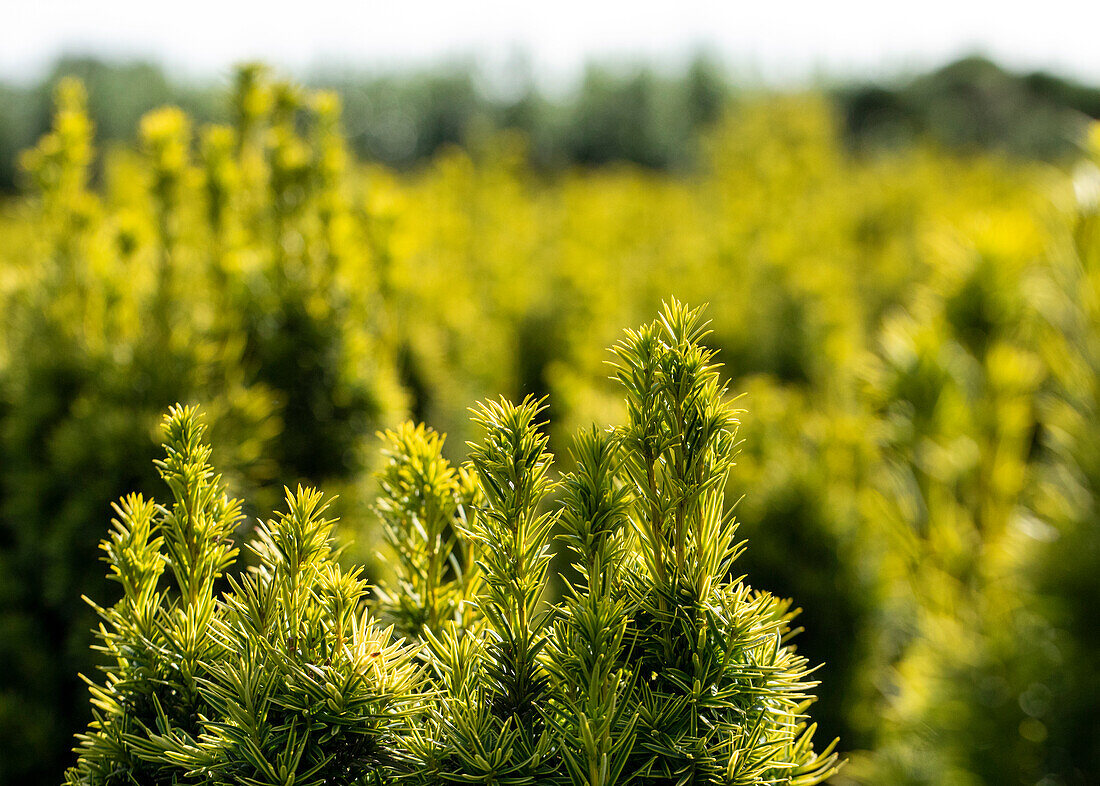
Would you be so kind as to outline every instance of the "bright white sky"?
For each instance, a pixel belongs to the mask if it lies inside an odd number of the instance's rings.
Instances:
[[[61,51],[157,59],[186,76],[220,76],[235,61],[259,58],[298,71],[323,63],[402,68],[471,55],[491,69],[506,68],[518,52],[527,52],[536,74],[555,83],[575,77],[586,60],[642,59],[675,64],[698,47],[707,47],[740,73],[770,81],[808,78],[819,74],[876,76],[934,66],[960,54],[981,52],[1015,68],[1047,68],[1100,83],[1100,0],[926,0],[904,3],[887,0],[664,0],[544,0],[535,3],[518,0],[266,0],[0,0],[0,78],[23,79],[35,76]]]

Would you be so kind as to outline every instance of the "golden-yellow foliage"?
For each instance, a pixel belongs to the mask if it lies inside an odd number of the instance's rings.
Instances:
[[[40,509],[28,476],[94,471],[87,463],[41,462],[14,472],[9,457],[24,449],[43,380],[27,372],[58,356],[89,372],[83,388],[54,406],[47,437],[60,445],[117,438],[88,424],[135,412],[149,443],[137,450],[144,465],[158,413],[175,399],[200,401],[210,414],[212,436],[237,482],[262,487],[275,475],[323,482],[349,493],[343,518],[355,520],[369,466],[362,456],[370,434],[411,412],[461,445],[469,436],[466,406],[479,398],[549,394],[553,447],[581,424],[623,420],[602,354],[624,324],[639,324],[666,298],[709,304],[710,338],[737,390],[748,393],[742,458],[728,493],[748,496],[741,509],[753,581],[803,602],[809,660],[826,660],[821,692],[826,733],[842,732],[842,749],[864,749],[844,777],[898,783],[1034,782],[1049,774],[1074,782],[1091,764],[1072,765],[1075,741],[1056,738],[1052,704],[1023,698],[1078,683],[1054,677],[1066,635],[1039,597],[1045,549],[1095,505],[1084,443],[1096,425],[1100,243],[1085,200],[1096,164],[1072,177],[1045,165],[916,149],[856,158],[843,148],[832,111],[819,96],[797,95],[748,101],[711,131],[697,172],[665,175],[627,165],[546,175],[528,166],[524,140],[505,134],[472,151],[449,149],[418,170],[400,173],[349,158],[340,129],[338,100],[277,84],[254,66],[238,77],[234,125],[197,129],[179,109],[158,110],[142,121],[140,151],[116,150],[93,165],[92,134],[74,83],[62,87],[55,130],[25,157],[30,192],[0,213],[0,374],[3,447],[0,517],[5,534],[29,526],[19,512]],[[94,544],[102,516],[96,500],[65,531]],[[67,554],[42,552],[65,575]],[[56,521],[44,514],[34,526],[49,531]]]

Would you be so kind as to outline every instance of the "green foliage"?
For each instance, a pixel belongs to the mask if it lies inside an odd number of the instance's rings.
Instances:
[[[706,332],[698,312],[673,302],[657,321],[632,332],[616,347],[615,376],[626,390],[629,423],[616,431],[583,430],[574,441],[575,470],[562,480],[560,504],[544,508],[550,458],[537,419],[542,406],[530,397],[517,406],[504,401],[481,404],[474,413],[486,436],[471,447],[470,460],[485,500],[461,530],[477,556],[481,579],[474,600],[476,618],[424,634],[440,700],[412,744],[418,779],[424,783],[624,783],[807,784],[820,782],[836,771],[836,754],[814,752],[804,713],[812,700],[808,663],[791,649],[788,604],[749,587],[731,571],[742,546],[723,493],[736,450],[736,418],[709,352],[700,343]],[[543,604],[550,530],[557,521],[577,573],[560,604]],[[450,476],[440,472],[436,492],[450,499]],[[397,451],[387,475],[404,469],[406,454]],[[403,517],[402,525],[411,531],[417,519]]]
[[[696,162],[696,143],[733,104],[739,89],[753,89],[754,84],[737,85],[724,65],[703,52],[678,73],[642,66],[623,68],[590,63],[578,85],[565,96],[551,96],[539,89],[525,60],[510,64],[506,74],[482,73],[468,61],[456,60],[442,68],[379,75],[328,67],[311,75],[308,82],[336,90],[346,106],[350,145],[362,157],[407,170],[452,145],[476,146],[486,129],[520,131],[531,140],[531,162],[543,169],[625,162],[675,171]],[[1083,117],[1100,118],[1100,90],[1049,72],[1012,73],[981,57],[968,57],[909,79],[895,78],[879,84],[850,84],[837,89],[830,98],[845,119],[845,139],[855,147],[867,151],[907,145],[926,137],[953,148],[993,150],[1031,157],[1065,159],[1074,155]],[[48,129],[50,94],[63,76],[77,77],[89,87],[90,113],[106,142],[129,143],[140,116],[158,106],[175,103],[203,121],[224,122],[236,113],[210,85],[172,81],[158,65],[140,62],[110,62],[84,57],[58,59],[46,77],[31,86],[0,85],[0,97],[6,110],[0,121],[0,192],[11,192],[19,179],[15,156]]]
[[[406,423],[397,430],[385,432],[382,453],[387,462],[379,474],[380,495],[376,508],[383,524],[385,537],[396,560],[393,595],[381,589],[378,610],[382,618],[393,622],[401,633],[412,638],[422,637],[428,632],[439,634],[445,622],[463,622],[470,614],[469,603],[478,574],[472,555],[471,543],[464,533],[478,503],[478,488],[472,474],[463,468],[454,469],[442,454],[444,437],[423,426]]]
[[[342,492],[326,516],[361,531],[373,489],[369,434],[388,427],[377,509],[393,552],[363,569],[388,581],[369,601],[374,615],[420,647],[429,700],[390,765],[410,778],[501,770],[580,781],[674,780],[660,768],[717,772],[721,739],[745,740],[720,724],[706,734],[683,726],[695,677],[750,716],[748,662],[786,668],[781,707],[796,703],[805,664],[762,643],[787,636],[789,605],[728,586],[737,575],[803,607],[796,655],[817,664],[819,736],[840,737],[850,760],[837,783],[1096,782],[1094,633],[1096,367],[1097,166],[1094,150],[1073,171],[917,145],[851,156],[835,105],[815,94],[744,98],[707,133],[695,168],[672,176],[633,166],[539,171],[547,139],[474,133],[470,151],[449,147],[412,172],[355,162],[333,95],[302,92],[253,67],[241,71],[227,125],[204,127],[176,109],[157,110],[139,125],[139,144],[98,156],[79,89],[66,85],[55,128],[26,159],[28,194],[0,208],[0,781],[48,781],[69,761],[68,736],[89,717],[77,673],[93,674],[86,595],[104,609],[112,600],[93,559],[108,501],[130,491],[155,494],[156,422],[172,401],[200,403],[229,488],[265,519],[282,498],[276,478]],[[473,465],[461,462],[463,444],[497,428],[470,423],[464,405],[494,393],[549,402],[533,428],[566,476],[530,515],[553,515],[563,539],[546,576],[512,577],[476,539],[506,530]],[[670,334],[696,335],[685,312],[629,335],[616,364],[631,386],[608,379],[603,346],[670,295],[711,303],[708,343],[725,362],[731,389],[746,392],[747,416],[697,403],[725,399],[707,357]],[[535,715],[491,686],[503,640],[528,644],[526,697],[540,696]],[[520,638],[505,608],[491,622],[487,604],[539,594]],[[760,635],[729,661],[710,633],[732,623]],[[394,423],[404,415],[405,387],[412,412],[452,436]],[[516,115],[557,111],[528,94]],[[508,475],[499,443],[482,463]],[[753,543],[730,567],[728,551],[743,536]],[[627,424],[614,432],[588,430],[592,422]],[[743,436],[735,471],[727,472],[731,448]]]
[[[699,313],[673,302],[657,321],[631,332],[615,348],[614,376],[626,390],[629,420],[622,433],[624,478],[634,493],[633,520],[645,571],[633,570],[627,579],[627,593],[635,605],[628,658],[639,681],[638,760],[653,756],[643,770],[643,780],[727,783],[814,783],[832,774],[835,757],[812,753],[812,730],[801,722],[812,688],[806,661],[784,644],[789,633],[787,604],[751,589],[731,573],[742,546],[735,538],[736,524],[723,494],[736,452],[737,412],[730,407],[712,353],[700,344],[707,331]]]
[[[838,102],[845,116],[849,138],[855,146],[872,150],[911,142],[925,136],[951,148],[965,150],[982,149],[1051,160],[1066,160],[1075,157],[1087,117],[1100,118],[1100,90],[1044,71],[1022,74],[1009,71],[983,57],[971,55],[910,79],[887,85],[860,85],[841,89]]]
[[[835,772],[836,755],[813,753],[804,713],[811,699],[806,662],[788,647],[788,606],[734,578],[731,567],[741,548],[722,493],[735,448],[735,421],[696,312],[673,302],[657,321],[629,334],[616,349],[616,373],[631,400],[629,424],[616,431],[582,430],[573,444],[576,469],[561,481],[561,503],[548,506],[551,461],[537,400],[486,402],[473,412],[485,437],[470,446],[470,472],[456,473],[440,455],[442,439],[420,426],[389,433],[378,508],[399,558],[399,587],[382,594],[381,611],[421,637],[427,675],[412,649],[370,619],[361,572],[339,567],[321,494],[310,490],[286,491],[286,512],[259,526],[249,544],[251,565],[233,574],[242,509],[210,464],[211,451],[195,408],[175,407],[165,419],[166,457],[156,465],[173,498],[163,506],[134,493],[122,499],[102,550],[123,596],[111,607],[98,606],[100,648],[108,660],[103,681],[90,681],[94,720],[78,741],[79,762],[66,774],[67,783],[384,783],[621,783],[812,784]],[[544,601],[551,532],[558,521],[578,573],[561,604]],[[457,558],[473,554],[478,571],[464,571]]]
[[[4,354],[0,364],[0,558],[10,590],[3,593],[0,657],[14,676],[0,700],[0,778],[50,778],[74,728],[86,722],[87,710],[76,674],[93,668],[87,645],[92,618],[77,600],[82,593],[103,604],[108,592],[94,565],[96,525],[111,501],[131,489],[150,495],[158,479],[152,469],[159,416],[175,401],[198,402],[206,408],[231,487],[248,494],[255,513],[267,513],[279,500],[274,475],[344,491],[343,506],[363,505],[364,445],[376,428],[402,409],[403,399],[392,364],[375,339],[362,301],[344,295],[340,279],[356,241],[345,232],[350,218],[337,107],[330,98],[308,96],[308,108],[288,98],[277,107],[262,98],[276,90],[260,70],[240,100],[260,109],[240,128],[202,129],[201,162],[194,160],[191,120],[176,107],[153,111],[140,122],[141,153],[117,153],[96,185],[96,156],[84,89],[74,80],[60,84],[54,129],[23,157],[30,188],[20,216],[28,233],[17,254],[5,255],[5,278],[18,284],[4,293]],[[311,125],[308,139],[290,129],[302,120]]]
[[[420,760],[418,779],[426,783],[536,784],[552,777],[556,769],[555,741],[543,718],[543,707],[549,696],[549,684],[539,656],[547,645],[551,610],[539,606],[550,558],[548,543],[556,515],[539,511],[548,489],[551,458],[545,450],[547,438],[537,430],[540,404],[531,398],[517,406],[504,400],[480,404],[473,418],[486,432],[483,441],[470,445],[470,461],[485,501],[462,530],[475,552],[481,581],[478,594],[472,599],[479,616],[463,629],[453,624],[428,641],[440,688],[439,704],[433,708],[426,734],[413,746]]]
[[[224,593],[216,588],[238,554],[231,536],[241,520],[241,504],[227,497],[221,478],[213,473],[202,427],[193,408],[174,408],[165,419],[166,458],[157,465],[172,494],[171,505],[159,505],[135,494],[120,503],[109,539],[102,543],[112,578],[122,585],[123,597],[111,608],[99,608],[101,649],[109,658],[103,683],[91,682],[95,719],[80,740],[78,763],[65,776],[70,784],[156,783],[305,784],[381,782],[398,762],[398,748],[408,717],[418,708],[420,670],[412,661],[413,652],[370,621],[361,607],[367,589],[357,570],[345,571],[336,563],[332,543],[333,521],[327,519],[321,494],[308,490],[287,491],[286,512],[260,526],[249,547],[256,561],[245,573],[227,579]]]
[[[34,184],[27,220],[33,229],[16,268],[24,278],[17,296],[6,299],[5,344],[13,359],[0,368],[0,563],[11,591],[2,593],[4,660],[16,676],[0,707],[0,725],[5,731],[0,758],[0,777],[51,778],[57,766],[49,762],[86,715],[81,686],[72,676],[91,667],[87,645],[93,619],[77,600],[83,593],[102,603],[107,590],[93,567],[97,536],[89,524],[103,516],[109,501],[132,489],[148,491],[154,483],[155,429],[160,415],[174,400],[206,400],[233,480],[239,486],[259,485],[265,470],[254,458],[266,450],[273,404],[266,392],[247,386],[241,374],[239,347],[208,330],[201,317],[183,325],[174,319],[177,310],[190,309],[203,295],[192,270],[180,272],[177,281],[189,296],[166,298],[164,280],[149,281],[146,257],[137,254],[115,269],[118,236],[103,199],[89,188],[92,134],[79,84],[66,81],[59,90],[55,129],[24,160]]]
[[[228,497],[194,407],[174,407],[165,418],[166,458],[156,463],[173,501],[162,506],[135,494],[123,498],[102,551],[123,597],[111,607],[98,607],[100,650],[109,658],[103,682],[89,681],[95,718],[80,739],[78,763],[65,776],[68,784],[155,783],[357,783],[612,784],[616,783],[813,784],[836,772],[836,754],[814,754],[804,712],[813,699],[806,660],[790,649],[787,605],[733,577],[732,566],[741,550],[723,494],[736,447],[736,422],[698,314],[674,301],[655,322],[632,332],[616,347],[615,375],[627,391],[629,423],[617,431],[583,430],[573,444],[574,471],[561,480],[561,501],[549,506],[551,463],[538,399],[486,401],[473,411],[484,438],[470,445],[469,470],[455,471],[442,456],[443,438],[419,425],[387,433],[378,510],[398,560],[395,586],[380,593],[379,611],[421,644],[414,649],[371,620],[360,570],[339,567],[321,494],[301,488],[286,495],[286,512],[258,527],[248,547],[255,561],[240,575],[228,575],[238,554],[233,538],[242,518],[241,503]],[[545,602],[551,534],[558,522],[577,574],[561,603]]]
[[[1060,337],[1069,337],[1074,351],[1073,362],[1058,364],[1061,403],[1052,405],[1057,438],[1052,438],[1057,458],[1046,467],[1044,505],[1039,511],[1057,527],[1058,536],[1044,549],[1030,577],[1035,583],[1043,602],[1033,618],[1043,637],[1042,646],[1047,668],[1042,680],[1028,685],[1028,721],[1035,736],[1046,736],[1049,742],[1044,751],[1046,770],[1067,773],[1066,783],[1086,783],[1100,772],[1100,742],[1091,717],[1100,700],[1100,674],[1093,668],[1076,668],[1075,663],[1095,663],[1100,654],[1100,639],[1092,614],[1100,600],[1100,581],[1095,566],[1100,563],[1100,528],[1097,524],[1100,495],[1100,452],[1095,425],[1100,418],[1100,343],[1096,333],[1100,320],[1100,213],[1095,202],[1084,199],[1080,202],[1073,231],[1074,240],[1062,262],[1068,285],[1056,319],[1049,320],[1048,350],[1057,352]],[[1089,150],[1092,166],[1100,165],[1100,128],[1093,127]]]
[[[635,746],[638,711],[633,704],[635,681],[632,670],[626,666],[630,603],[623,590],[623,571],[630,547],[629,512],[630,499],[627,487],[616,483],[621,461],[616,440],[609,432],[592,429],[577,434],[571,453],[576,469],[562,480],[561,538],[572,554],[577,580],[568,584],[561,614],[549,646],[548,671],[555,688],[555,700],[547,717],[561,740],[561,761],[571,783],[604,786],[627,781],[624,772]]]

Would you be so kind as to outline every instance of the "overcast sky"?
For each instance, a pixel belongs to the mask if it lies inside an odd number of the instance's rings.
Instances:
[[[801,79],[821,74],[876,76],[936,65],[961,54],[981,51],[1016,69],[1046,68],[1100,83],[1100,0],[1042,0],[986,2],[943,0],[901,3],[884,0],[771,0],[670,0],[666,2],[578,0],[507,1],[447,0],[271,0],[263,1],[207,0],[0,0],[0,79],[27,79],[40,74],[57,54],[71,52],[156,59],[186,76],[210,77],[224,74],[233,62],[258,58],[299,71],[321,64],[346,64],[388,68],[415,66],[470,55],[492,68],[507,67],[517,52],[527,53],[537,75],[552,82],[572,79],[586,60],[645,60],[675,64],[693,50],[706,46],[735,70],[768,81]]]

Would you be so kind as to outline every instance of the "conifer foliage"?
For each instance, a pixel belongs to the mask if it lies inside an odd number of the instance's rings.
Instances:
[[[404,720],[416,707],[419,669],[412,661],[412,651],[376,625],[361,610],[367,586],[356,570],[344,571],[337,565],[332,545],[333,521],[326,519],[321,494],[300,488],[287,494],[286,511],[259,527],[249,547],[256,561],[246,572],[226,578],[224,593],[215,588],[238,556],[232,536],[241,519],[240,503],[230,499],[208,462],[210,454],[195,408],[174,408],[165,420],[167,457],[157,465],[172,493],[173,503],[163,506],[134,494],[121,501],[104,549],[111,576],[123,586],[123,596],[113,608],[99,608],[101,648],[111,659],[104,682],[90,684],[95,719],[80,739],[78,764],[66,774],[67,784],[164,783],[308,784],[378,782],[394,762]]]
[[[105,683],[91,687],[97,718],[81,741],[68,783],[377,783],[611,786],[615,784],[814,784],[836,772],[836,754],[814,752],[806,711],[813,700],[809,664],[790,647],[790,603],[753,590],[734,570],[742,546],[726,493],[737,447],[737,416],[709,349],[701,313],[673,301],[654,322],[632,331],[614,348],[613,373],[626,392],[628,422],[617,429],[584,429],[573,439],[571,471],[555,483],[540,399],[488,401],[472,410],[483,439],[470,444],[468,464],[456,469],[443,456],[443,436],[411,423],[386,434],[377,509],[394,556],[394,578],[366,605],[367,589],[358,573],[338,567],[320,494],[303,489],[287,494],[287,512],[259,527],[250,547],[255,565],[215,587],[237,556],[231,536],[240,519],[239,504],[228,499],[211,467],[194,410],[177,408],[167,418],[168,458],[158,466],[176,501],[161,507],[136,496],[125,499],[104,550],[125,595],[114,608],[101,609],[103,650],[113,658]],[[560,602],[551,600],[546,581],[556,532],[574,567]]]
[[[800,722],[811,695],[806,660],[789,648],[789,603],[752,589],[732,573],[740,549],[732,509],[725,504],[725,490],[736,452],[737,411],[731,407],[712,352],[701,345],[707,331],[700,312],[672,302],[653,323],[631,332],[615,347],[614,375],[626,391],[629,423],[617,432],[622,457],[618,477],[604,482],[603,496],[613,493],[616,480],[630,491],[629,518],[637,544],[622,581],[630,612],[627,662],[638,685],[631,698],[637,706],[636,741],[632,757],[643,781],[657,783],[815,783],[831,772],[833,758],[812,753],[812,730]]]
[[[383,436],[386,464],[378,477],[382,493],[376,505],[386,539],[395,558],[393,589],[379,588],[377,607],[382,617],[393,622],[398,630],[414,639],[439,630],[443,622],[468,620],[470,590],[476,578],[476,566],[472,565],[469,542],[462,534],[464,521],[473,513],[478,498],[477,485],[472,474],[464,468],[454,468],[442,455],[445,438],[425,426],[406,423],[396,431],[388,431]]]

